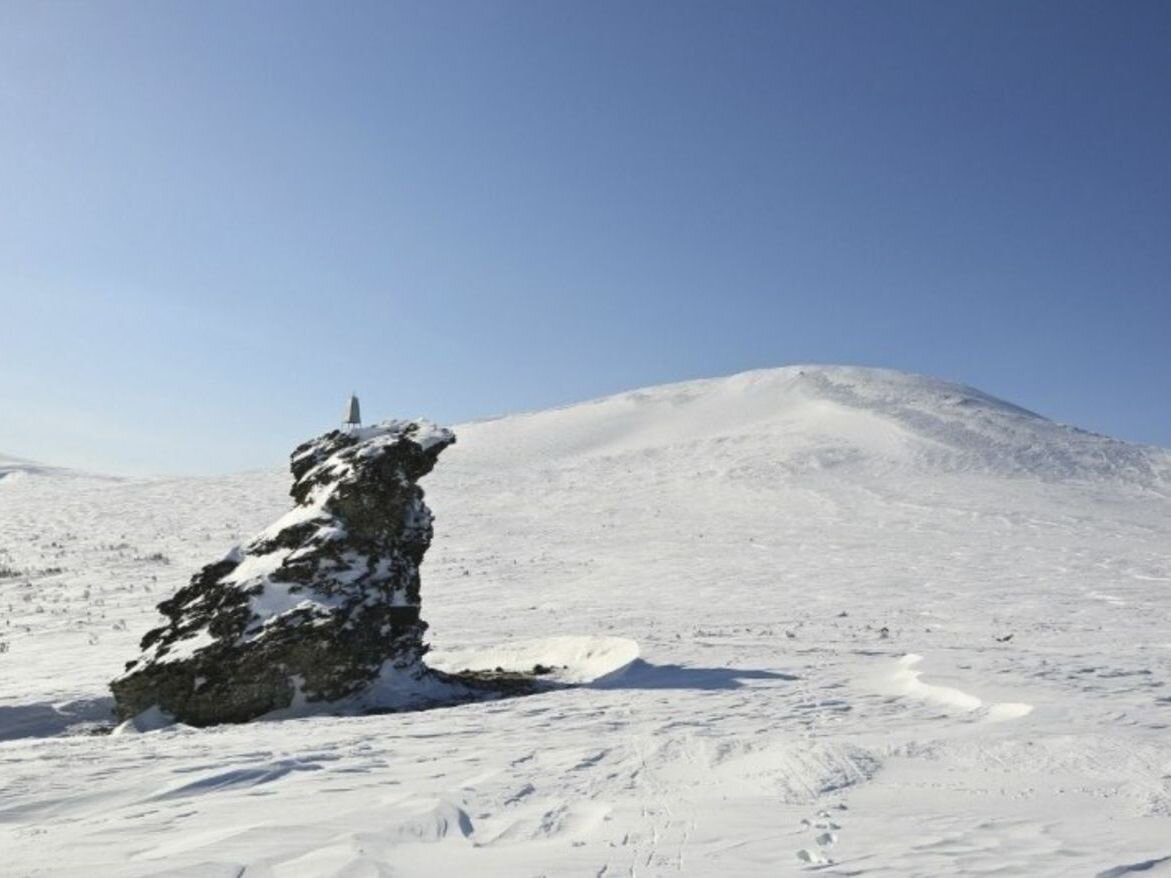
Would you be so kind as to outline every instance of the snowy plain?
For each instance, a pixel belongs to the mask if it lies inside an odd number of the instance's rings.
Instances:
[[[290,719],[199,730],[175,726],[141,734],[88,734],[111,710],[107,686],[159,618],[154,607],[199,569],[289,510],[287,470],[187,479],[104,479],[3,458],[0,480],[0,876],[199,876],[709,876],[1171,876],[1171,451],[1135,446],[1056,424],[968,388],[890,371],[832,367],[790,367],[636,391],[576,406],[467,424],[424,484],[437,535],[423,566],[423,609],[436,667],[556,665],[568,687],[538,695],[406,714]]]

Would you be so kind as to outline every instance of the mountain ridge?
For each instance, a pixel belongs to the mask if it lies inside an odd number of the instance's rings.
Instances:
[[[655,450],[693,448],[696,454],[707,454],[712,443],[763,441],[781,469],[793,473],[834,470],[844,473],[871,470],[981,472],[1014,477],[1033,475],[1046,480],[1113,480],[1161,492],[1171,487],[1171,450],[1122,440],[1059,422],[971,386],[926,375],[878,367],[799,364],[636,388],[576,403],[473,420],[454,425],[462,440],[452,462],[514,470],[535,459],[551,464],[576,456],[644,454]],[[12,475],[61,475],[97,477],[91,473],[0,455],[0,480]]]
[[[769,441],[782,460],[804,457],[809,465],[794,464],[794,470],[839,468],[850,463],[879,468],[975,471],[1014,476],[1035,475],[1045,479],[1112,479],[1162,490],[1171,480],[1171,450],[1123,441],[1064,424],[970,386],[896,370],[849,366],[796,365],[629,390],[581,403],[456,425],[464,444],[455,458],[472,456],[477,445],[486,444],[509,449],[485,464],[510,467],[539,456],[553,460],[570,456],[628,454],[659,448],[755,438]]]

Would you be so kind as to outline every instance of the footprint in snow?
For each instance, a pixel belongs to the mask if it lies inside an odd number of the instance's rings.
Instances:
[[[825,855],[820,849],[803,848],[797,851],[797,859],[804,864],[811,866],[816,866],[832,864],[833,860]]]
[[[838,841],[837,831],[841,829],[840,824],[834,820],[830,810],[822,810],[812,819],[807,818],[802,820],[802,827],[814,833],[813,846],[800,849],[796,853],[797,860],[808,867],[817,867],[834,864],[834,860],[827,853]],[[845,811],[846,807],[843,803],[834,807],[836,811]]]

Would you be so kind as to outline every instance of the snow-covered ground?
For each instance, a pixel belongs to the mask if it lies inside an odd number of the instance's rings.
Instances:
[[[887,371],[796,366],[639,391],[581,405],[456,427],[459,439],[425,483],[438,537],[423,567],[423,606],[437,667],[553,665],[570,687],[530,697],[408,714],[291,720],[113,736],[77,734],[109,712],[107,684],[137,652],[137,639],[158,620],[153,607],[199,568],[287,511],[287,470],[202,479],[104,480],[0,460],[0,641],[0,875],[311,876],[764,875],[947,876],[1151,876],[1171,873],[1171,454],[1062,427],[966,388]]]

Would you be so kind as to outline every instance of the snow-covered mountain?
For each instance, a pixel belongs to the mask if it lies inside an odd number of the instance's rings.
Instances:
[[[59,468],[46,466],[36,462],[0,454],[0,480],[10,477],[20,477],[28,475],[47,475],[60,474],[70,472]]]
[[[535,458],[552,461],[644,452],[701,451],[712,444],[740,444],[754,458],[765,460],[782,476],[845,466],[848,478],[864,471],[883,473],[977,472],[1008,476],[1031,476],[1048,480],[1109,480],[1150,487],[1164,487],[1171,476],[1171,451],[1139,446],[1054,423],[1034,413],[965,386],[891,370],[827,366],[793,366],[633,391],[575,406],[466,426],[460,432],[477,440],[464,444],[500,454],[491,460],[496,467]]]
[[[0,486],[13,484],[26,478],[42,478],[49,477],[61,479],[96,480],[106,482],[119,481],[123,477],[83,470],[49,465],[36,461],[0,454]]]
[[[423,566],[423,611],[439,668],[553,665],[578,687],[515,700],[390,716],[309,719],[125,736],[61,735],[105,717],[106,686],[158,618],[153,607],[199,568],[288,508],[284,470],[213,478],[103,481],[53,477],[0,480],[0,603],[7,611],[0,656],[0,833],[4,874],[176,876],[481,875],[898,875],[1154,875],[1171,868],[1171,632],[1171,453],[1080,432],[965,387],[890,371],[811,365],[640,390],[580,405],[456,426],[459,439],[425,483],[437,538]]]

